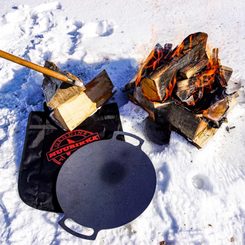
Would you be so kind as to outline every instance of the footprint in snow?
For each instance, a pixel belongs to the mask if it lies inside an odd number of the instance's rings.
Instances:
[[[213,190],[212,184],[210,182],[208,177],[204,175],[199,174],[192,176],[192,185],[197,189],[204,190],[212,192]]]
[[[106,20],[100,20],[102,21],[91,22],[85,23],[81,30],[82,36],[86,38],[99,36],[103,37],[108,36],[112,34],[114,30],[114,27],[112,23],[110,23]]]

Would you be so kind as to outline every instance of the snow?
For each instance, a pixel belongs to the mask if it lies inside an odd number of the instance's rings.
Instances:
[[[245,132],[244,128],[245,114],[245,18],[244,14],[245,2],[241,0],[230,1],[226,0],[206,1],[201,0],[177,1],[149,0],[138,1],[76,0],[47,1],[17,0],[10,1],[2,0],[0,12],[0,49],[14,54],[42,65],[45,59],[49,59],[63,68],[88,81],[103,69],[107,70],[118,91],[116,98],[119,104],[124,131],[132,132],[145,139],[143,149],[151,159],[155,167],[157,175],[157,188],[152,202],[144,213],[130,224],[114,229],[101,231],[93,244],[158,244],[164,240],[171,244],[245,244],[245,198],[243,194],[245,187]],[[172,42],[175,46],[189,34],[198,31],[203,31],[209,34],[209,47],[219,47],[222,64],[232,67],[234,71],[230,89],[239,89],[239,103],[230,114],[227,123],[223,125],[207,146],[199,151],[181,136],[172,132],[169,146],[159,146],[149,142],[144,134],[144,121],[148,114],[127,100],[120,89],[134,76],[138,66],[157,42]],[[60,228],[57,223],[61,216],[56,214],[35,210],[22,203],[17,192],[17,179],[28,113],[33,110],[41,110],[43,99],[41,88],[42,75],[8,61],[0,59],[0,223],[0,244],[91,244],[93,243],[72,236]],[[226,131],[226,126],[235,128]]]

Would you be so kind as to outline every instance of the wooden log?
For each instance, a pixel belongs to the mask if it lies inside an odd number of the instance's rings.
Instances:
[[[212,105],[207,109],[202,112],[204,113],[202,113],[204,117],[215,122],[219,122],[224,116],[225,114],[228,110],[229,109],[233,108],[235,102],[237,97],[238,97],[238,93],[236,92],[229,95],[228,95],[222,99],[217,101],[217,102]]]
[[[227,84],[233,72],[233,69],[229,67],[221,65],[220,68],[220,73],[221,75],[225,80]]]
[[[192,78],[189,79],[187,79],[180,81],[178,81],[177,84],[176,94],[177,96],[182,102],[186,102],[191,95],[195,90],[195,80],[194,83]]]
[[[77,96],[83,92],[83,90],[76,86],[61,86],[56,92],[49,102],[46,104],[52,109],[54,109],[58,107],[67,101],[75,96]]]
[[[206,53],[206,49],[207,35],[206,33],[196,33],[189,36],[177,47],[168,55],[167,59],[171,56],[170,61],[166,63],[157,69],[151,74],[147,78],[152,80],[152,84],[154,84],[154,90],[156,90],[158,95],[159,101],[163,101],[166,97],[167,90],[171,84],[177,72],[184,68],[192,63],[197,63],[200,57],[204,57]],[[154,101],[156,100],[151,100]]]
[[[219,51],[218,48],[213,48],[211,56],[211,59],[212,65],[219,65],[220,62],[218,56]]]
[[[190,141],[196,145],[200,148],[203,147],[208,140],[217,130],[217,128],[210,127],[207,121],[206,121],[202,118],[196,115],[191,111],[181,105],[175,104],[177,103],[172,103],[171,105],[170,112],[168,118],[170,123],[175,130],[179,132],[183,135]],[[157,112],[161,114],[161,111]]]
[[[186,137],[193,143],[198,147],[201,148],[209,141],[216,132],[218,128],[213,126],[212,120],[202,115],[198,115],[189,110],[182,105],[175,103],[171,103],[170,112],[168,116],[169,123],[179,132]],[[216,119],[216,123],[220,126],[224,117],[226,116],[229,111],[233,108],[236,103],[237,93],[231,95],[227,95],[224,99],[226,105],[225,111],[222,111]],[[162,113],[160,110],[156,113]]]
[[[139,105],[148,112],[149,116],[157,123],[162,124],[169,122],[174,129],[183,134],[187,138],[192,140],[195,136],[195,132],[202,130],[205,124],[202,123],[198,130],[198,125],[202,122],[201,118],[193,115],[193,113],[182,106],[178,105],[173,101],[171,101],[160,103],[150,101],[145,98],[142,94],[139,87],[135,90],[133,102]]]
[[[203,55],[197,63],[192,63],[188,65],[179,71],[179,74],[184,78],[189,78],[193,76],[194,75],[199,72],[208,64],[209,60],[206,53],[203,53]]]
[[[167,122],[178,132],[199,148],[202,148],[212,137],[216,132],[218,128],[212,126],[211,119],[204,116],[199,114],[199,116],[181,104],[173,100],[169,100],[165,102],[161,103],[155,102],[150,101],[142,95],[141,89],[138,87],[134,90],[133,98],[130,99],[135,103],[139,105],[148,112],[150,117],[157,123],[161,124],[165,124]],[[235,105],[236,101],[237,94],[236,93],[229,95],[225,98],[228,107],[219,119],[220,123],[224,117],[230,110]]]
[[[146,59],[140,67],[134,79],[136,86],[138,86],[143,78],[152,73],[158,66],[162,65],[165,61],[166,56],[171,52],[172,48],[172,44],[168,43],[166,43],[163,48],[160,44],[156,44],[154,48],[150,53]]]
[[[149,100],[154,101],[160,101],[160,97],[159,96],[156,88],[155,85],[154,81],[148,78],[143,78],[143,79],[140,84],[142,91],[143,95]]]
[[[140,105],[141,107],[147,111],[151,119],[152,118],[155,122],[155,114],[154,103],[146,99],[143,95],[141,89],[141,87],[135,87],[135,88],[134,92],[132,96],[129,96],[129,99],[136,104]]]
[[[79,95],[84,89],[77,86],[73,86],[65,83],[62,83],[58,80],[51,77],[45,75],[44,77],[43,84],[43,89],[47,105],[53,110],[54,109],[76,95]],[[60,72],[60,69],[52,62],[46,61],[44,66],[55,71]]]
[[[85,85],[86,86],[86,90],[82,92],[75,89],[73,97],[71,94],[73,90],[68,90],[69,95],[69,99],[61,102],[60,97],[64,98],[65,97],[59,96],[56,104],[53,102],[56,106],[54,109],[54,116],[62,125],[65,129],[72,130],[80,124],[87,118],[97,111],[97,109],[105,103],[108,99],[112,97],[113,93],[113,85],[108,75],[105,70],[104,70],[92,80],[92,81]],[[60,90],[56,92],[60,92]]]
[[[204,70],[194,76],[191,77],[187,79],[181,81],[177,81],[176,91],[176,95],[181,101],[186,103],[187,105],[192,106],[194,105],[202,99],[205,94],[212,92],[210,91],[215,91],[220,85],[224,88],[224,81],[223,79],[220,75],[218,67],[212,68],[207,69]]]
[[[177,82],[176,96],[180,99],[180,100],[188,105],[195,105],[195,101],[196,101],[193,95],[199,90],[202,92],[203,91],[199,89],[205,88],[204,87],[209,85],[209,84],[204,82],[203,79],[203,77],[191,77],[191,78],[180,81]],[[200,95],[200,96],[201,97],[203,94]]]

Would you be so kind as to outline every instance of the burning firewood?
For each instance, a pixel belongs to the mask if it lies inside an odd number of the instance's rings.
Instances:
[[[206,54],[202,57],[201,57],[199,62],[198,63],[194,63],[189,65],[185,67],[179,71],[180,76],[184,78],[189,78],[193,76],[195,74],[199,72],[207,65],[209,61],[207,56]]]
[[[218,48],[212,49],[212,53],[209,58],[206,51],[207,33],[196,33],[190,35],[178,46],[174,50],[163,48],[158,48],[162,46],[157,45],[143,64],[138,73],[135,80],[134,87],[132,82],[126,87],[130,90],[129,95],[131,100],[145,109],[153,120],[161,125],[167,122],[175,129],[196,145],[201,148],[215,133],[224,120],[228,111],[232,108],[238,95],[236,92],[232,94],[226,94],[226,87],[232,73],[232,69],[222,65],[218,56]],[[165,55],[156,56],[160,51]]]
[[[152,71],[148,75],[144,77],[145,79],[141,81],[143,83],[144,91],[144,95],[153,101],[163,101],[167,99],[172,94],[176,81],[176,76],[177,72],[190,64],[198,64],[200,57],[205,59],[206,51],[207,33],[197,33],[189,36],[178,46],[173,50],[168,52],[166,56],[162,57],[163,61],[161,61],[162,65],[157,67],[152,67]],[[148,58],[145,62],[144,66],[149,67],[149,61]],[[152,95],[147,93],[149,89],[153,94],[153,91],[155,96],[151,97]]]
[[[142,66],[139,70],[137,76],[135,80],[136,85],[140,85],[139,84],[142,78],[147,76],[151,74],[156,68],[160,66],[167,60],[166,58],[167,56],[170,52],[172,48],[172,44],[168,43],[169,44],[165,44],[164,49],[160,44],[156,44],[155,48],[152,51],[149,55],[144,62],[144,63]]]
[[[228,82],[232,74],[233,70],[229,67],[221,65],[220,68],[220,73],[221,75],[228,84]]]
[[[213,104],[208,108],[202,112],[203,117],[218,123],[220,121],[221,121],[225,114],[228,110],[229,109],[234,106],[235,98],[237,97],[237,93],[232,93],[234,94],[229,95]]]
[[[172,49],[172,44],[168,43],[164,45],[164,48],[159,44],[158,43],[146,59],[143,64],[139,70],[135,79],[135,83],[137,86],[141,85],[144,95],[150,99],[155,100],[157,101],[159,98],[157,94],[156,88],[155,85],[152,80],[147,78],[147,77],[151,75],[153,71],[155,71],[157,67],[164,65],[168,59],[169,58],[167,58],[170,53]]]
[[[195,74],[189,78],[181,81],[177,81],[177,85],[176,94],[178,98],[189,106],[195,106],[204,96],[204,94],[213,93],[219,89],[227,86],[228,79],[232,72],[232,69],[229,69],[229,75],[225,74],[224,67],[223,70],[218,57],[218,48],[213,49],[213,53],[207,65],[200,71]],[[228,72],[228,67],[226,69]],[[222,73],[221,71],[222,68]]]
[[[213,135],[214,135],[228,112],[232,109],[236,102],[237,93],[233,93],[232,95],[228,95],[219,103],[215,104],[209,108],[201,114],[197,114],[190,110],[182,104],[177,101],[173,99],[167,101],[162,103],[149,101],[142,93],[140,87],[136,87],[133,94],[129,94],[129,98],[148,112],[149,116],[157,123],[162,125],[168,123],[173,127],[171,128],[175,130],[184,136],[199,148],[203,147]]]

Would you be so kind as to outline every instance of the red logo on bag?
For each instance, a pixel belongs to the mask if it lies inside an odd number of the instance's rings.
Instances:
[[[47,157],[48,161],[52,161],[58,165],[62,165],[67,158],[75,151],[81,147],[87,144],[101,139],[98,133],[95,133],[83,130],[73,130],[75,131],[68,132],[62,135],[54,141],[51,147],[49,152],[47,153]]]

